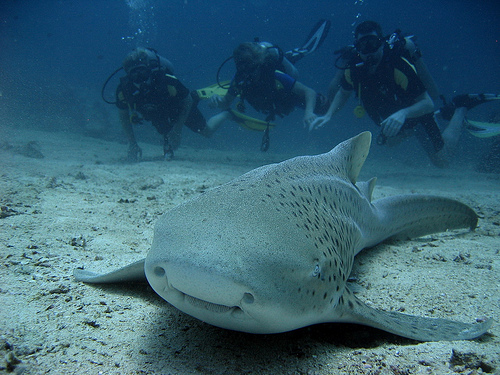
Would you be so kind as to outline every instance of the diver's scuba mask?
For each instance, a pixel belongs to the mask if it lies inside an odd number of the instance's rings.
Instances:
[[[237,71],[236,76],[238,80],[252,81],[258,77],[261,67],[259,64],[252,61],[235,61]]]
[[[151,72],[152,73],[150,69],[144,66],[140,66],[135,68],[130,71],[129,76],[131,80],[134,84],[140,84],[145,82],[149,80],[151,76]]]
[[[383,44],[383,40],[379,37],[375,35],[366,35],[356,41],[354,45],[357,51],[361,54],[366,55],[376,53]]]

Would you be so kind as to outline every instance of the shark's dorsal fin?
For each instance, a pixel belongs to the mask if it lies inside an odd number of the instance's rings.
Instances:
[[[366,131],[348,140],[341,143],[329,152],[327,155],[334,158],[339,168],[340,168],[339,173],[344,174],[346,178],[354,184],[356,183],[359,174],[369,152],[372,137],[370,132]]]

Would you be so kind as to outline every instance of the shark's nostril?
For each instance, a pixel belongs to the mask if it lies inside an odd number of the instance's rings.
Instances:
[[[254,301],[254,297],[253,295],[249,293],[245,293],[243,297],[243,299],[242,301],[247,304],[252,304]]]
[[[155,276],[160,277],[164,277],[166,273],[164,268],[159,266],[158,266],[154,268],[154,272]]]
[[[245,318],[245,315],[242,309],[238,307],[235,307],[231,312],[231,316],[238,319],[242,319]]]

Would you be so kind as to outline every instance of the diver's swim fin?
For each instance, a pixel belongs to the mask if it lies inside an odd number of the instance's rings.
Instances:
[[[500,95],[496,94],[487,94],[481,93],[483,94],[464,94],[456,96],[451,100],[456,108],[463,107],[467,108],[469,110],[480,104],[495,100],[500,100]]]
[[[314,26],[302,47],[292,49],[292,50],[285,52],[285,56],[293,65],[302,58],[307,55],[315,51],[323,42],[327,36],[331,25],[331,21],[322,19]]]
[[[477,105],[495,100],[500,100],[500,94],[483,94],[469,94],[459,95],[453,98],[453,103],[456,108],[463,107],[467,108],[469,110],[477,106]],[[480,138],[488,138],[500,135],[500,123],[493,123],[474,121],[466,119],[466,129],[474,136]]]
[[[474,121],[470,120],[466,120],[466,128],[470,133],[476,137],[481,138],[487,138],[495,136],[500,135],[500,123],[491,123]]]
[[[216,94],[217,95],[223,96],[227,93],[228,89],[221,86],[226,86],[231,82],[229,81],[224,81],[219,84],[217,83],[204,88],[195,90],[200,100],[201,99],[207,99]]]
[[[276,124],[261,120],[253,118],[235,110],[230,109],[229,112],[232,116],[232,120],[234,121],[244,128],[249,130],[260,131],[265,131],[269,129],[274,128]]]
[[[500,94],[488,94],[482,93],[480,94],[461,94],[454,97],[451,101],[447,103],[443,96],[442,98],[445,105],[435,113],[439,113],[441,117],[445,120],[450,121],[453,116],[456,109],[459,108],[465,108],[469,110],[483,103],[486,103],[495,100],[500,100]]]

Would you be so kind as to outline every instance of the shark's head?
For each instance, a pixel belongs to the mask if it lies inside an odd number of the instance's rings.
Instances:
[[[145,264],[146,275],[150,284],[159,295],[182,311],[210,324],[224,328],[253,333],[274,333],[286,331],[327,320],[326,316],[336,306],[344,288],[354,255],[352,251],[340,251],[344,241],[336,240],[331,230],[336,224],[338,233],[345,233],[341,222],[335,224],[335,218],[327,217],[320,207],[325,207],[307,201],[310,192],[305,191],[304,199],[289,201],[286,208],[266,195],[258,201],[244,191],[240,191],[236,199],[231,199],[227,185],[221,189],[216,189],[165,214],[158,222],[152,247]],[[278,200],[289,200],[278,195]],[[297,188],[296,197],[300,195]]]
[[[223,328],[254,333],[274,333],[287,331],[322,321],[321,317],[335,306],[342,292],[346,276],[338,272],[340,259],[326,256],[316,248],[310,246],[293,233],[281,233],[275,236],[271,233],[263,237],[259,228],[244,227],[234,228],[234,234],[227,238],[221,230],[235,224],[221,219],[219,223],[205,222],[203,215],[199,215],[197,225],[189,226],[192,230],[187,234],[187,227],[180,228],[186,221],[167,226],[167,217],[161,225],[165,230],[157,230],[152,249],[146,260],[145,269],[149,283],[160,296],[182,311],[203,321]],[[205,231],[201,226],[206,225],[209,230]]]

